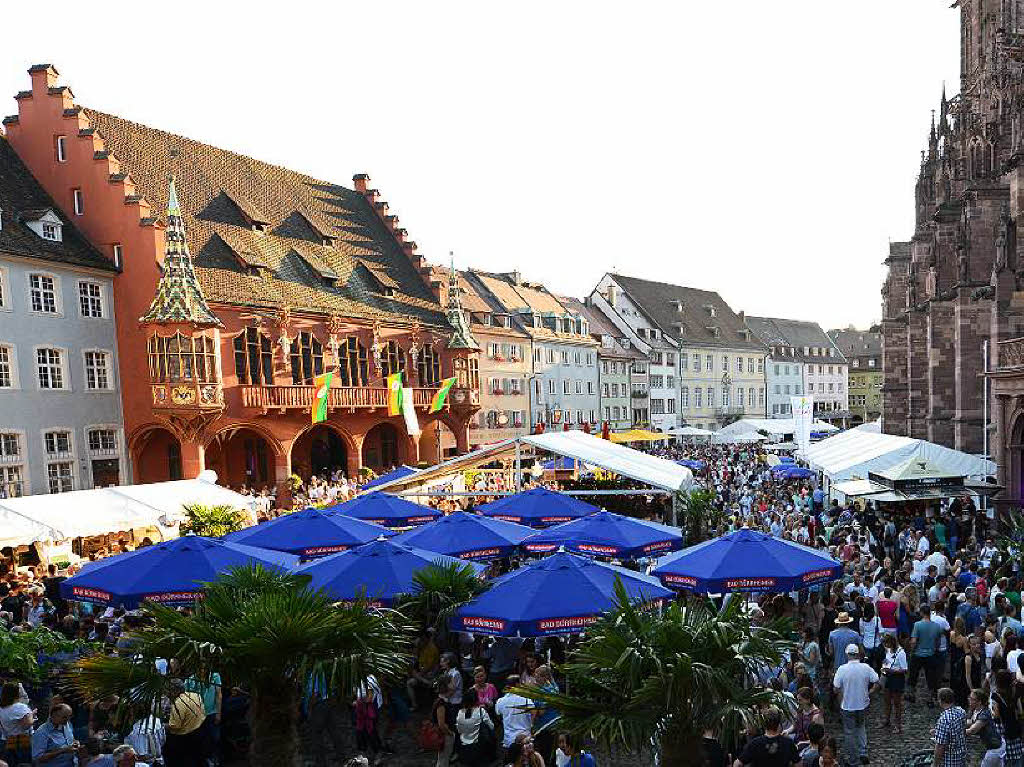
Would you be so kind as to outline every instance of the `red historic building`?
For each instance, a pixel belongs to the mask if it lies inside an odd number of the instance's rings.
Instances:
[[[126,432],[135,482],[160,481],[213,468],[227,484],[260,486],[343,466],[351,476],[363,465],[378,470],[435,455],[436,419],[452,432],[459,450],[468,449],[468,423],[478,408],[477,350],[454,289],[443,307],[431,288],[425,263],[365,174],[356,175],[350,189],[78,105],[51,65],[31,67],[31,89],[17,94],[18,114],[3,120],[9,141],[31,171],[86,236],[122,270],[115,282],[115,311]],[[401,417],[388,417],[384,378],[396,369],[405,371],[422,427],[422,437],[409,436]],[[312,426],[313,377],[327,370],[335,370],[327,421]],[[434,416],[426,412],[439,381],[452,374],[459,378],[446,408]]]

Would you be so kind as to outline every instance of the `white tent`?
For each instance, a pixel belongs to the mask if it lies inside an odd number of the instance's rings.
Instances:
[[[455,458],[416,474],[374,487],[375,491],[393,492],[423,484],[433,479],[487,463],[496,459],[509,457],[525,446],[576,459],[586,463],[667,491],[689,490],[693,480],[690,470],[670,461],[576,430],[526,435],[499,442]]]
[[[674,436],[701,437],[709,438],[713,437],[714,432],[696,427],[687,426],[683,427],[675,427],[667,430],[667,433]]]
[[[766,433],[773,438],[779,438],[796,433],[795,419],[789,418],[768,419],[758,418],[743,418],[732,423],[719,430],[716,434],[740,434],[755,431]],[[816,419],[811,426],[811,432],[834,432],[838,431],[837,427]]]
[[[717,444],[752,444],[766,439],[766,437],[757,431],[753,430],[739,431],[729,431],[722,429],[715,433],[713,441]]]
[[[871,433],[881,433],[881,420],[879,419],[874,421],[865,423],[855,427],[855,430]]]
[[[112,487],[75,491],[52,495],[34,495],[0,500],[0,541],[7,541],[1,545],[27,545],[39,540],[60,540],[151,527],[176,536],[173,528],[183,517],[183,504],[231,505],[240,510],[251,511],[252,499],[202,479],[192,479],[142,485]],[[14,523],[9,530],[5,523],[13,519]]]
[[[855,478],[867,479],[869,471],[879,472],[912,458],[933,462],[966,477],[983,477],[997,472],[993,462],[965,453],[922,440],[853,429],[811,445],[802,457],[812,469],[821,471],[834,483]]]

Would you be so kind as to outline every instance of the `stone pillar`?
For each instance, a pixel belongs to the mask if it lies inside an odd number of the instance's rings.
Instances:
[[[955,378],[955,449],[970,453],[981,453],[984,448],[983,428],[984,424],[983,380],[984,358],[982,347],[991,325],[989,301],[972,301],[966,289],[960,289],[955,308],[956,353],[954,372]]]
[[[205,448],[201,441],[196,442],[181,440],[180,442],[182,477],[186,479],[194,479],[206,468],[205,461]]]
[[[292,472],[291,465],[291,454],[292,442],[283,446],[282,453],[274,457],[274,479],[276,487],[276,504],[279,509],[292,509],[292,494],[290,478]]]
[[[362,455],[363,443],[365,436],[364,434],[352,434],[352,449],[349,449],[347,473],[350,478],[358,478],[362,464]]]
[[[908,431],[907,436],[928,439],[927,418],[929,410],[928,389],[928,363],[927,318],[923,312],[914,310],[908,313],[908,323],[906,328],[907,370],[907,417]]]
[[[409,465],[414,465],[419,462],[419,436],[407,435],[406,459],[405,463]]]
[[[955,384],[958,355],[954,317],[955,306],[947,302],[931,301],[927,311],[927,344],[917,342],[923,349],[927,367],[927,440],[952,448],[954,441],[953,418],[955,414]]]

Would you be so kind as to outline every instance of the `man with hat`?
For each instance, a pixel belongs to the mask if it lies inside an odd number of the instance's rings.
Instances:
[[[841,707],[841,715],[843,727],[843,762],[846,767],[854,767],[858,764],[869,764],[866,723],[871,693],[879,689],[879,676],[870,665],[860,662],[861,649],[858,644],[852,643],[845,647],[845,656],[849,659],[837,669],[833,682],[834,689],[842,692]]]
[[[829,633],[828,640],[829,654],[832,658],[833,668],[837,669],[847,662],[846,648],[851,645],[860,646],[862,639],[858,632],[852,629],[853,617],[846,611],[841,611],[835,621],[836,627]],[[835,690],[830,688],[829,693],[829,704],[831,709],[835,711]]]

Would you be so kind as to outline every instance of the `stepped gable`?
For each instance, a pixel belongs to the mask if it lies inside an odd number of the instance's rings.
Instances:
[[[63,214],[60,208],[35,179],[4,137],[0,134],[0,252],[60,263],[101,269],[112,272],[116,271],[115,266],[90,244]],[[45,240],[26,225],[25,220],[33,220],[49,209],[61,220],[62,241]]]
[[[414,243],[409,243],[375,190],[352,189],[85,107],[82,113],[133,182],[136,192],[156,211],[167,206],[167,178],[174,175],[189,247],[193,257],[198,282],[210,303],[286,307],[300,311],[370,318],[416,320],[429,325],[447,327],[444,309],[421,277]],[[353,179],[365,188],[365,174]]]

